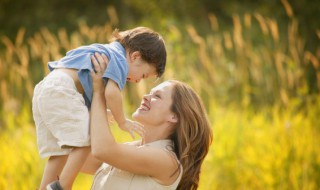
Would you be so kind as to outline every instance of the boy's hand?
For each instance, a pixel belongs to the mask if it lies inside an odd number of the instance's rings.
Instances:
[[[129,132],[133,139],[135,139],[134,132],[136,133],[143,138],[145,133],[144,127],[140,123],[133,121],[129,119],[125,119],[127,120],[122,124],[119,124],[119,126],[121,129],[126,131]]]

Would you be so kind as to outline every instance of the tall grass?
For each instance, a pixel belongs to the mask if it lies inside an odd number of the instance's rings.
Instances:
[[[298,21],[293,19],[280,31],[281,27],[274,18],[265,18],[258,13],[252,14],[246,14],[242,16],[236,15],[233,16],[233,30],[229,31],[218,31],[218,20],[214,14],[209,15],[213,32],[201,37],[192,25],[186,27],[187,32],[195,45],[197,54],[193,57],[189,56],[189,62],[191,76],[204,76],[196,80],[192,78],[191,83],[199,87],[204,94],[210,94],[216,96],[217,99],[229,102],[237,101],[245,107],[251,104],[258,108],[276,104],[288,105],[292,99],[300,98],[301,104],[305,104],[312,95],[318,96],[320,91],[319,54],[316,52],[320,49],[310,50],[306,49],[305,44],[305,39],[300,36],[298,29]],[[211,88],[204,87],[205,85],[198,85],[199,83],[206,84],[210,84]],[[178,70],[184,69],[185,65],[179,65]]]
[[[258,13],[239,15],[234,15],[232,29],[228,31],[222,30],[218,19],[213,13],[208,16],[211,24],[209,33],[201,34],[194,25],[190,24],[179,28],[171,25],[159,32],[164,34],[168,51],[168,66],[163,80],[173,78],[187,82],[199,93],[204,101],[214,128],[214,141],[202,170],[200,186],[200,190],[226,189],[320,189],[320,145],[318,141],[320,137],[320,129],[318,118],[320,111],[319,94],[320,88],[319,49],[308,49],[305,45],[308,36],[300,36],[299,23],[295,18],[287,1],[282,0],[290,19],[288,23],[279,23],[276,19],[263,16]],[[4,35],[0,38],[5,47],[0,53],[0,119],[0,181],[0,189],[35,189],[40,181],[45,160],[40,160],[37,152],[35,132],[31,112],[31,101],[34,85],[48,73],[47,62],[61,57],[69,50],[78,46],[93,43],[108,43],[114,25],[117,25],[118,19],[114,9],[108,8],[111,21],[105,25],[89,27],[86,23],[79,23],[79,31],[69,34],[62,28],[55,34],[44,27],[31,38],[24,38],[25,29],[21,27],[14,42]],[[135,85],[128,85],[125,90],[127,114],[132,112],[142,95],[148,91],[156,83],[148,81]],[[80,174],[75,185],[75,189],[89,189],[92,177]],[[114,132],[120,141],[130,140],[129,136],[124,135],[115,128]]]

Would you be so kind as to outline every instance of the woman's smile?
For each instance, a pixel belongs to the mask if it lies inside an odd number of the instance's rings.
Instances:
[[[145,111],[149,111],[150,110],[150,106],[148,105],[144,102],[145,103],[142,103],[138,109],[141,110]]]

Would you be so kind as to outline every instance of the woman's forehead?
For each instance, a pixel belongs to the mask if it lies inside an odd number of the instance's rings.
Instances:
[[[160,91],[165,91],[169,89],[171,89],[172,83],[165,81],[167,82],[164,82],[158,85],[151,90],[151,92]]]

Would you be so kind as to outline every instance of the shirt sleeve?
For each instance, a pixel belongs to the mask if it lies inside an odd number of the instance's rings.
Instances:
[[[114,54],[109,57],[109,63],[105,72],[104,73],[103,78],[107,83],[108,79],[112,79],[115,83],[116,82],[120,90],[124,90],[123,89],[126,83],[126,80],[128,72],[128,66],[126,60],[118,57],[118,56]]]

